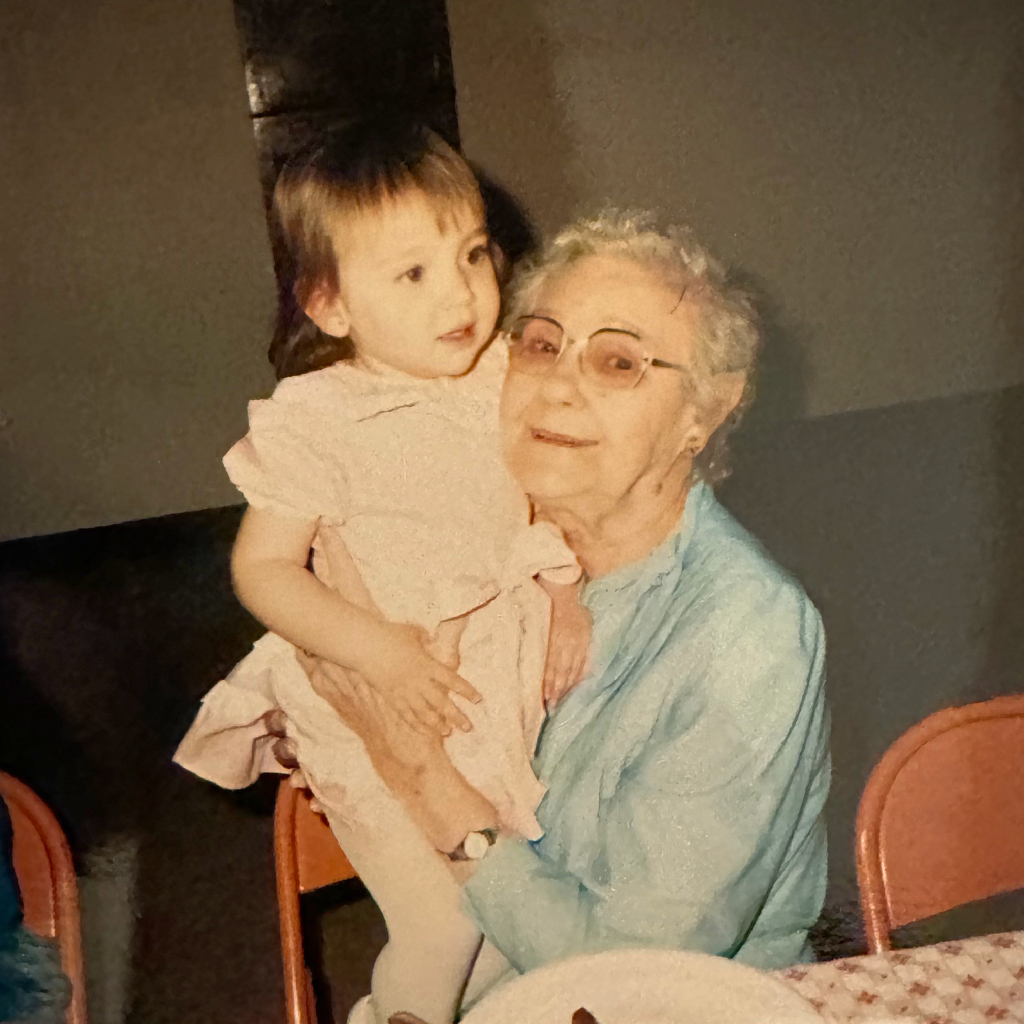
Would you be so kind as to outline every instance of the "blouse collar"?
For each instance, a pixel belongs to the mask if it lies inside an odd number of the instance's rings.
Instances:
[[[681,565],[703,510],[713,498],[713,491],[703,479],[697,479],[692,484],[677,528],[643,560],[622,566],[612,572],[589,583],[586,589],[587,596],[597,598],[606,593],[628,589],[641,593],[653,586],[658,580]]]

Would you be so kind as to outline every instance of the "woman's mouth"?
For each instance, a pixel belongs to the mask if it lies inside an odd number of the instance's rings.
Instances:
[[[471,342],[475,336],[475,322],[471,322],[440,336],[439,340],[457,344]]]
[[[531,435],[533,440],[543,443],[560,447],[572,448],[594,446],[597,441],[578,438],[541,429],[531,428]]]

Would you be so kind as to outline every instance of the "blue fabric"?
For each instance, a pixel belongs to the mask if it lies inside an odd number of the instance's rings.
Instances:
[[[722,955],[767,970],[808,959],[807,932],[820,913],[826,882],[826,837],[822,813],[829,785],[828,716],[824,698],[824,633],[818,613],[801,588],[718,503],[709,485],[698,483],[690,491],[679,531],[643,561],[589,583],[583,599],[595,618],[591,674],[552,712],[541,735],[534,769],[549,789],[537,814],[546,835],[536,842],[503,838],[483,860],[464,891],[467,909],[490,941],[522,972],[570,954],[626,947],[676,948]]]
[[[5,802],[0,798],[0,1021],[22,1024],[57,1024],[65,1019],[65,1010],[70,1001],[70,984],[60,970],[59,951],[53,942],[36,936],[23,927],[21,900],[13,865],[11,821]]]

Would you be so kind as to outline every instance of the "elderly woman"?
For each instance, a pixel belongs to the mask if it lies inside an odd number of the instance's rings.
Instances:
[[[750,302],[701,247],[684,234],[657,232],[642,218],[612,215],[574,224],[559,234],[515,289],[509,321],[510,366],[501,403],[507,460],[540,516],[560,526],[587,574],[583,600],[594,621],[591,663],[584,681],[548,714],[534,766],[547,791],[537,815],[546,834],[536,843],[482,828],[479,797],[450,766],[439,740],[410,734],[366,690],[322,664],[308,666],[314,685],[361,733],[381,773],[442,850],[457,836],[468,837],[456,856],[487,851],[478,860],[462,860],[465,908],[487,939],[470,986],[470,999],[510,968],[524,972],[565,955],[628,946],[666,947],[720,954],[762,968],[778,968],[808,957],[807,932],[820,911],[825,888],[826,850],[822,813],[829,784],[828,727],[823,691],[824,637],[819,615],[801,588],[717,502],[712,486],[723,474],[724,442],[748,396],[759,334]]]

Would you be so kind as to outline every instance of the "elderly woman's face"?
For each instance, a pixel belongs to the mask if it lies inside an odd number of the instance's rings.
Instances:
[[[635,388],[621,390],[607,389],[580,373],[579,346],[594,333],[605,328],[622,328],[640,336],[646,356],[689,367],[693,364],[693,309],[679,302],[680,294],[648,269],[625,257],[598,255],[579,260],[550,278],[542,287],[529,314],[546,316],[560,323],[571,343],[548,373],[539,377],[516,369],[514,360],[503,389],[501,411],[506,460],[524,490],[536,500],[589,496],[606,505],[626,496],[642,479],[654,485],[682,480],[691,468],[692,456],[687,450],[695,435],[696,409],[689,395],[688,376],[673,369],[650,366]]]

